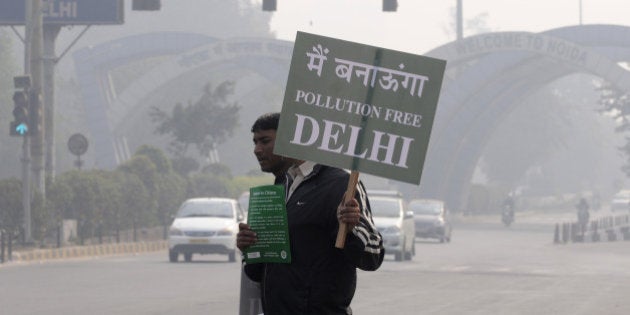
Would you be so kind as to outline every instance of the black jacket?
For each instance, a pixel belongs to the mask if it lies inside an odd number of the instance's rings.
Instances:
[[[278,264],[274,263],[245,265],[245,271],[249,278],[261,283],[261,293],[264,313],[268,315],[287,314],[352,314],[350,306],[356,287],[356,267],[369,272],[380,267],[385,254],[381,237],[374,226],[364,187],[360,183],[355,196],[362,209],[361,223],[348,234],[344,249],[336,249],[335,244],[338,228],[338,224],[336,212],[347,187],[349,174],[343,170],[318,164],[293,193],[287,203],[287,212],[292,261],[290,264]]]

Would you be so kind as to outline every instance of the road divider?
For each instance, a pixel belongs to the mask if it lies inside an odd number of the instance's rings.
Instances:
[[[165,250],[169,247],[167,241],[162,240],[160,241],[125,243],[116,243],[78,246],[44,249],[38,249],[15,251],[12,254],[11,261],[16,262],[22,262],[39,261],[59,259],[85,257],[123,255],[128,254],[134,254],[159,251]]]
[[[630,240],[630,215],[619,215],[617,216],[608,216],[602,217],[592,220],[583,226],[576,222],[557,223],[555,226],[554,237],[554,243],[581,242],[594,242],[607,241]]]

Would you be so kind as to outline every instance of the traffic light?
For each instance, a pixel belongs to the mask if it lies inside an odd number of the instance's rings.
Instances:
[[[276,11],[277,4],[277,0],[263,0],[262,6],[262,10],[265,11]]]
[[[159,11],[161,8],[161,0],[133,0],[132,3],[132,10],[137,11]]]
[[[10,136],[25,136],[29,134],[29,101],[27,93],[23,91],[16,91],[13,96],[14,107],[13,112],[14,120],[10,124]]]
[[[383,0],[383,4],[382,11],[387,12],[393,12],[397,11],[397,9],[398,5],[397,0]]]

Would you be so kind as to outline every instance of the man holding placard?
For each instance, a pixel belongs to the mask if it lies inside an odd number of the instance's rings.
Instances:
[[[295,163],[296,160],[273,154],[276,134],[279,122],[280,113],[267,113],[258,117],[250,129],[253,134],[254,154],[260,165],[261,171],[268,173],[272,173],[275,177],[274,184],[281,186],[286,179],[285,174],[288,168]],[[262,312],[262,306],[260,286],[263,264],[248,264],[247,269],[249,274],[256,278],[251,279],[245,275],[245,268],[244,266],[241,275],[241,288],[239,306],[239,314],[244,315],[258,314]],[[242,246],[237,239],[237,246],[244,252],[244,246],[248,246],[253,240],[248,236],[253,234],[249,224],[240,223],[239,230],[244,231],[239,234],[242,243],[244,238],[246,243]]]
[[[384,254],[381,236],[374,227],[369,202],[363,186],[358,180],[359,171],[405,182],[419,184],[446,64],[446,61],[306,33],[297,32],[280,120],[275,139],[274,154],[296,159],[296,163],[286,172],[291,176],[284,182],[288,231],[288,241],[281,238],[276,243],[288,243],[290,248],[271,258],[286,256],[286,263],[264,263],[261,273],[248,275],[261,278],[261,289],[265,314],[351,314],[350,304],[356,287],[356,269],[375,270],[381,265]],[[260,259],[262,250],[247,258],[249,246],[257,246],[255,232],[242,229],[237,239],[239,248],[245,253],[246,259]],[[283,229],[280,225],[274,229],[281,235]],[[342,169],[352,170],[351,175]]]
[[[349,173],[340,169],[306,161],[298,160],[289,170],[283,184],[286,200],[286,214],[288,225],[288,241],[290,249],[290,263],[280,261],[246,264],[245,271],[250,278],[261,283],[261,292],[264,314],[352,314],[350,306],[356,287],[356,268],[369,271],[378,269],[383,261],[384,253],[381,237],[374,226],[365,189],[361,183],[356,183],[355,192],[351,198],[343,198],[348,185]],[[248,261],[249,248],[254,246],[258,241],[256,232],[249,229],[249,225],[242,224],[237,239],[237,245],[245,254],[245,261]],[[347,238],[343,249],[334,246],[340,225],[347,225]],[[261,255],[256,255],[250,260],[254,261]],[[255,131],[253,139],[258,139]]]

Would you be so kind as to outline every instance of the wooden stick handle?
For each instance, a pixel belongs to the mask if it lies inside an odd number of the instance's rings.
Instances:
[[[350,175],[346,192],[344,196],[343,205],[348,200],[354,198],[356,186],[358,182],[359,172],[353,170]],[[343,249],[345,245],[346,238],[347,232],[347,224],[343,223],[340,223],[335,245],[336,248]]]

